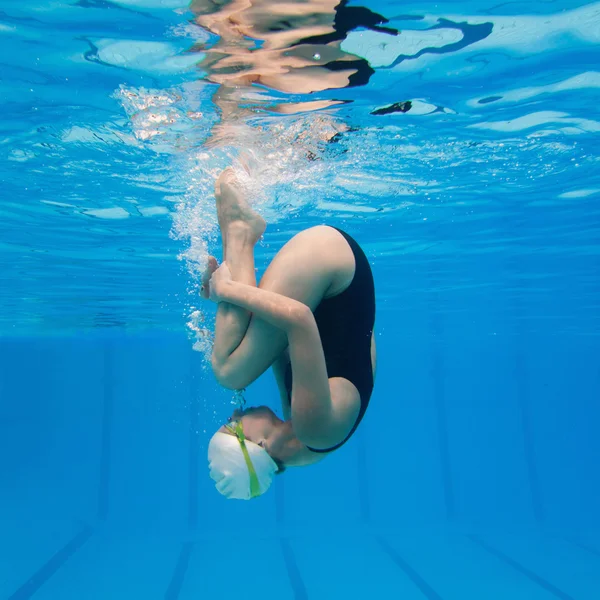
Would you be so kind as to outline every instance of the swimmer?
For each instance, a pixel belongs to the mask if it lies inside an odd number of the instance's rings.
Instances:
[[[216,180],[217,213],[223,244],[223,263],[219,266],[215,257],[210,257],[202,281],[201,296],[218,303],[214,345],[211,362],[215,377],[221,385],[234,390],[246,388],[271,366],[280,392],[284,420],[266,406],[237,410],[209,441],[208,454],[210,474],[219,492],[228,498],[251,499],[267,491],[274,476],[287,468],[314,464],[342,446],[353,434],[365,414],[374,384],[376,354],[374,338],[375,302],[374,284],[369,262],[359,245],[346,233],[331,226],[319,225],[300,232],[284,245],[271,262],[257,287],[254,260],[254,247],[265,231],[266,223],[248,204],[233,169],[228,167]]]

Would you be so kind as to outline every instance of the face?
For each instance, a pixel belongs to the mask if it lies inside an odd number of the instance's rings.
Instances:
[[[281,421],[272,410],[265,406],[258,407],[250,407],[243,410],[237,409],[232,415],[231,420],[241,420],[244,433],[247,439],[255,443],[269,451],[269,443],[276,431],[277,426]],[[224,426],[219,431],[228,432]]]

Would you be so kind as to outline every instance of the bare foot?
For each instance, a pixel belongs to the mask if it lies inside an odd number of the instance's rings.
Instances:
[[[203,299],[208,299],[210,295],[209,284],[212,274],[216,271],[218,267],[218,263],[215,257],[209,255],[207,266],[202,276],[200,292]]]
[[[252,243],[256,243],[265,231],[266,223],[264,219],[249,206],[240,187],[234,170],[229,166],[218,176],[215,186],[215,192],[217,203],[217,215],[222,234],[226,235],[231,227],[240,227],[250,234]]]
[[[241,150],[238,156],[238,162],[249,176],[252,177],[254,173],[258,170],[259,165],[257,160],[252,153],[246,150]]]

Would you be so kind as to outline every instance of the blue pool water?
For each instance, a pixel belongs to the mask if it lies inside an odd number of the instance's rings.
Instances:
[[[596,599],[600,597],[600,213],[599,114],[600,2],[349,2],[386,17],[395,34],[358,24],[304,59],[320,64],[328,52],[358,61],[369,80],[349,87],[333,72],[288,80],[289,64],[277,76],[272,69],[291,54],[268,54],[271,39],[247,25],[257,12],[279,14],[303,3],[237,5],[237,36],[214,66],[209,59],[229,35],[201,21],[204,3],[175,0],[0,0],[0,506],[0,598],[60,600],[185,599],[239,596],[300,600],[381,597],[415,600]],[[241,148],[248,154],[256,172],[243,182],[269,227],[256,252],[259,273],[285,241],[304,227],[326,222],[341,226],[360,241],[371,262],[377,286],[378,378],[367,416],[350,442],[322,463],[279,476],[268,494],[250,503],[226,501],[216,492],[206,470],[207,439],[231,412],[234,396],[217,385],[208,366],[214,311],[198,299],[198,274],[210,252],[220,254],[212,187],[219,170],[237,161]],[[277,406],[275,383],[267,373],[246,391],[247,403]],[[252,70],[226,61],[255,59],[264,80],[230,89],[217,79]],[[324,0],[310,3],[310,24],[340,9]]]

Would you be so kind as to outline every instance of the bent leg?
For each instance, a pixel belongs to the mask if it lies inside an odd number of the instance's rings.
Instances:
[[[352,251],[342,236],[331,227],[317,226],[299,233],[283,247],[270,264],[258,287],[298,300],[314,310],[324,297],[338,293],[347,287],[352,279],[355,266]],[[220,384],[232,389],[243,389],[266,371],[287,347],[287,338],[284,332],[262,320],[252,317],[238,344],[229,354],[213,355],[213,369]],[[229,336],[223,329],[218,335]],[[218,325],[225,326],[224,318]]]
[[[215,193],[217,201],[217,212],[223,242],[224,258],[228,265],[234,280],[249,285],[256,286],[256,280],[254,258],[254,246],[264,231],[266,225],[263,219],[250,208],[237,184],[234,171],[230,168],[223,171],[217,180]],[[246,310],[228,303],[219,303],[217,311],[213,357],[213,366],[219,366],[239,345],[247,330],[251,314]]]

